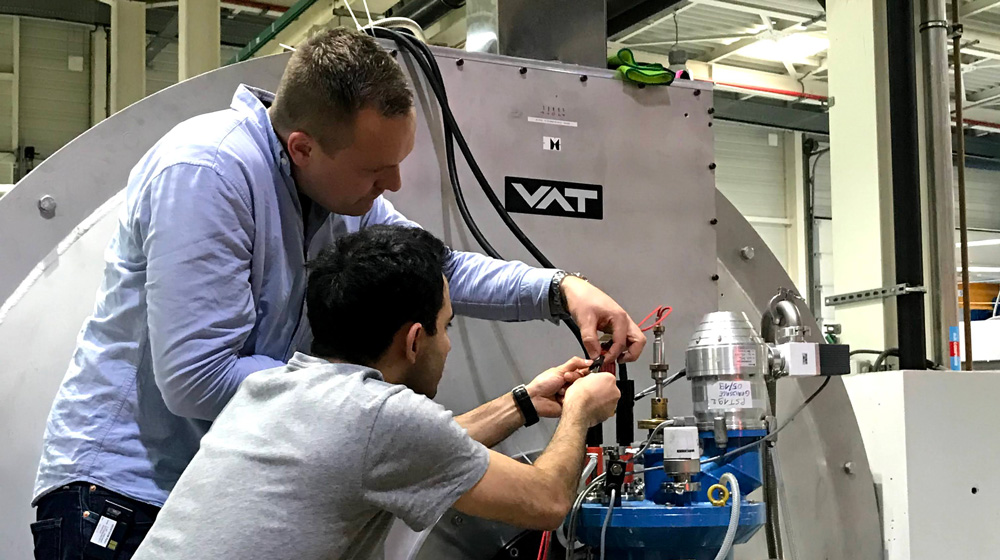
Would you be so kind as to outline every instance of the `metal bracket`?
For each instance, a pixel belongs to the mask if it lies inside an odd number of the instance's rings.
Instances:
[[[922,286],[911,286],[904,283],[893,286],[860,291],[830,296],[825,298],[825,305],[833,307],[873,300],[882,299],[915,293],[926,293],[926,288]]]

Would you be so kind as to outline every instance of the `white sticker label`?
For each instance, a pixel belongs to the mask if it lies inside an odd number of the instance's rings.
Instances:
[[[734,350],[734,356],[736,364],[741,367],[754,368],[757,366],[757,354],[756,349],[737,346]]]
[[[90,542],[102,547],[107,547],[117,522],[106,517],[102,517],[99,521]]]
[[[573,127],[577,127],[578,123],[574,121],[570,121],[537,117],[527,117],[527,120],[530,122],[542,124],[548,124],[562,126]]]
[[[751,383],[748,381],[719,381],[708,386],[708,409],[730,409],[737,408],[742,409],[753,408],[751,389]]]
[[[561,139],[557,137],[553,137],[543,136],[543,150],[550,151],[561,151]]]

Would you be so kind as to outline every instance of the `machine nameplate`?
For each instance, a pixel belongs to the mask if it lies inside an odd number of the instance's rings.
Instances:
[[[740,347],[738,346],[734,348],[734,360],[736,364],[741,367],[752,368],[756,368],[757,364],[757,351],[752,348]]]
[[[592,219],[603,220],[603,185],[598,185],[507,176],[505,180],[505,207],[508,212]]]

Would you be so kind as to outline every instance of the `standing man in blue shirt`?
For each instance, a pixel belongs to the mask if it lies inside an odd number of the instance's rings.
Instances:
[[[284,365],[297,349],[308,349],[312,336],[304,312],[305,262],[338,237],[373,224],[412,224],[380,195],[401,189],[399,165],[414,147],[416,120],[411,91],[399,66],[371,37],[338,29],[322,33],[303,44],[292,56],[275,95],[241,85],[229,109],[192,118],[171,130],[135,165],[128,180],[126,204],[106,254],[105,273],[93,315],[85,322],[72,361],[50,412],[34,494],[38,522],[32,525],[37,558],[129,558],[199,446],[199,441],[248,374]],[[609,359],[635,360],[646,340],[628,314],[604,293],[578,277],[453,250],[445,266],[455,311],[464,315],[493,320],[518,321],[572,316],[578,323],[591,356],[599,353],[598,330],[614,334]]]

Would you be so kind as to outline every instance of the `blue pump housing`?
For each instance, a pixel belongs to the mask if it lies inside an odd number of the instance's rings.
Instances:
[[[735,544],[746,543],[766,523],[765,503],[747,501],[746,496],[762,485],[762,460],[759,446],[755,446],[722,462],[702,463],[701,472],[692,479],[700,484],[700,490],[681,494],[664,491],[662,486],[670,477],[662,469],[645,472],[645,499],[640,501],[623,501],[621,506],[614,509],[607,531],[605,545],[608,558],[634,560],[712,560],[722,545],[730,519],[731,505],[714,506],[707,500],[708,489],[728,471],[738,479],[741,493],[741,509]],[[607,507],[601,504],[583,504],[578,520],[577,534],[580,541],[595,547],[599,547],[601,529],[607,514]],[[704,460],[759,440],[766,435],[766,430],[730,430],[726,449],[719,448],[711,431],[700,432]],[[644,469],[663,465],[662,449],[650,449],[645,452],[642,460]]]

